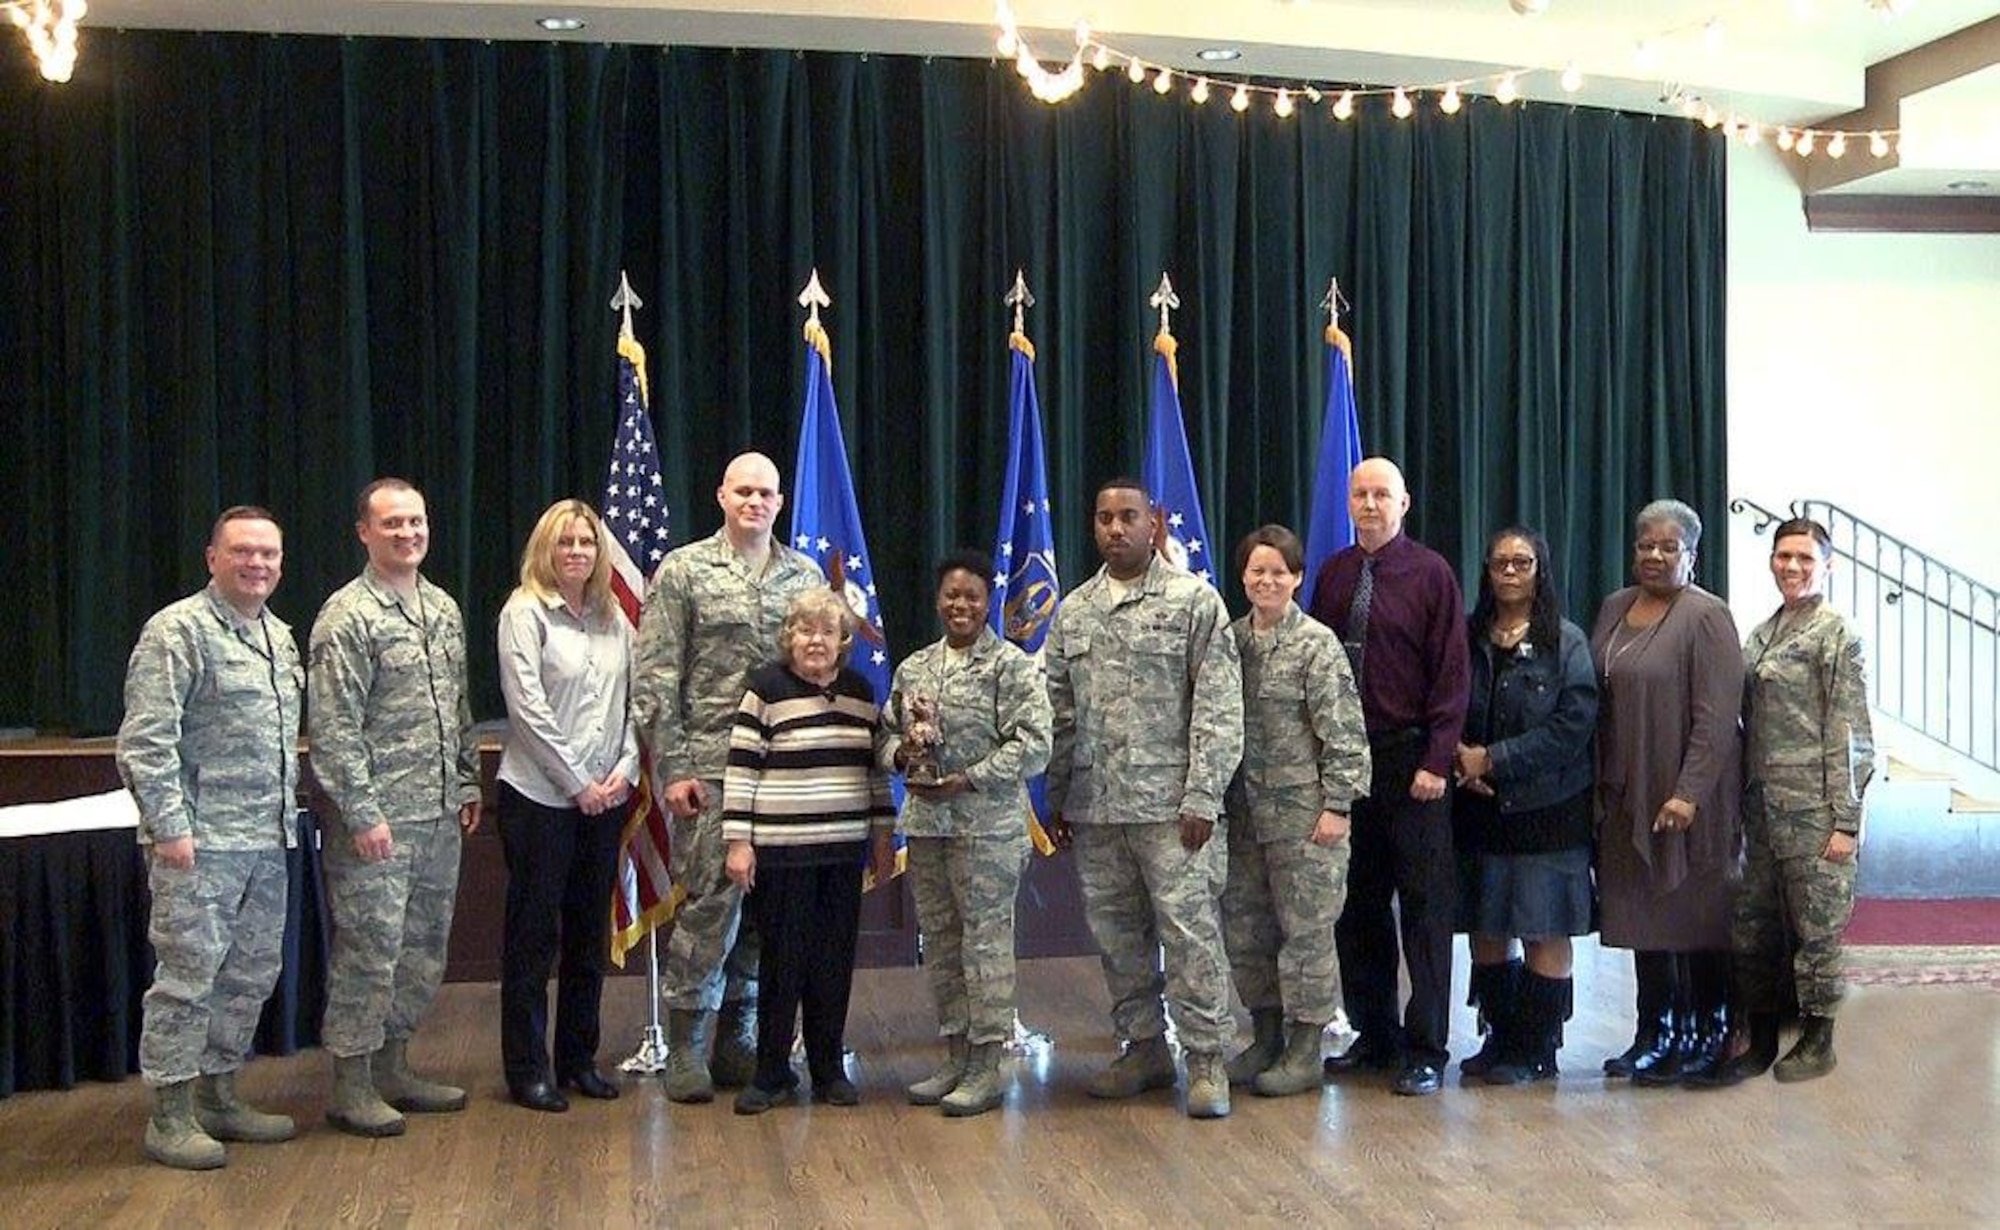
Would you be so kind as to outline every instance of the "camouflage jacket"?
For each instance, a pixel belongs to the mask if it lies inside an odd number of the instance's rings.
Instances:
[[[245,620],[211,587],[164,607],[147,621],[129,660],[125,689],[125,714],[118,734],[117,767],[140,812],[139,840],[153,843],[194,835],[198,850],[258,850],[296,845],[297,748],[305,679],[292,629],[267,609],[257,620]]]
[[[370,569],[332,594],[321,609],[311,630],[308,723],[313,771],[350,833],[357,834],[381,823],[433,822],[480,798],[479,764],[466,684],[466,643],[459,605],[440,588],[419,576],[416,601],[409,606]]]
[[[942,773],[964,772],[973,789],[943,802],[930,803],[908,794],[899,825],[910,836],[1024,837],[1028,812],[1027,780],[1045,769],[1049,756],[1051,713],[1042,669],[1032,658],[985,626],[963,663],[951,663],[944,640],[937,641],[906,658],[895,670],[888,707],[889,738],[882,755],[882,767],[893,770],[894,755],[901,746],[907,696],[925,695],[939,702],[943,741],[936,756]]]
[[[1872,775],[1874,754],[1862,640],[1842,616],[1821,598],[1780,633],[1776,614],[1752,631],[1745,648],[1745,790],[1760,793],[1771,818],[1783,817],[1823,838],[1829,831],[1859,832],[1863,794]]]
[[[1242,685],[1237,650],[1221,597],[1211,586],[1156,558],[1120,600],[1115,598],[1103,569],[1064,600],[1045,646],[1054,731],[1048,781],[1050,807],[1059,815],[1072,805],[1096,823],[1168,823],[1183,815],[1213,818],[1221,814],[1223,794],[1243,755]],[[1089,798],[1068,798],[1079,765],[1089,766]]]
[[[1368,789],[1371,761],[1362,708],[1346,653],[1333,631],[1292,604],[1267,643],[1259,644],[1247,615],[1230,626],[1242,663],[1244,755],[1225,800],[1233,835],[1263,842],[1305,838],[1323,810],[1346,814]]]
[[[764,574],[756,578],[719,529],[713,536],[670,552],[653,577],[644,604],[635,656],[632,698],[634,723],[649,749],[657,787],[686,778],[721,780],[726,766],[731,732],[749,671],[779,657],[778,637],[790,601],[798,592],[826,583],[814,560],[774,540]]]

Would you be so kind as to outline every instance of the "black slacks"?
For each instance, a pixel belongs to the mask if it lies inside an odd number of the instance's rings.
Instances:
[[[759,994],[756,1085],[772,1092],[792,1084],[790,1061],[795,1025],[803,1009],[803,1034],[809,1069],[815,1086],[842,1075],[843,1039],[852,983],[859,924],[862,866],[860,850],[842,846],[835,862],[795,865],[760,861],[746,907],[756,923],[762,946]]]
[[[501,996],[503,1067],[511,1089],[549,1078],[547,983],[560,949],[554,1048],[554,1076],[568,1076],[593,1066],[600,1038],[600,997],[608,960],[610,901],[623,818],[622,807],[591,818],[575,808],[550,808],[538,803],[503,782],[498,785],[498,821],[508,875],[503,932]]]
[[[1353,807],[1346,907],[1336,925],[1336,944],[1346,1008],[1360,1044],[1382,1054],[1400,1054],[1404,1062],[1442,1067],[1447,1063],[1454,912],[1457,892],[1449,797],[1422,803],[1410,797],[1409,788],[1426,746],[1420,738],[1372,742],[1373,769],[1370,794]],[[1407,964],[1412,991],[1401,1022],[1397,1024],[1398,914],[1402,958]]]

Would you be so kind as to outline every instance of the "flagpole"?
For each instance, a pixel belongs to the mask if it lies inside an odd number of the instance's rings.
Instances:
[[[647,990],[649,1017],[635,1052],[617,1065],[620,1071],[633,1074],[658,1074],[666,1069],[668,1051],[665,1032],[660,1017],[661,979],[657,948],[658,926],[652,926],[647,931],[648,957]],[[626,272],[621,270],[619,288],[610,301],[611,310],[622,313],[620,338],[633,338],[633,309],[643,307],[643,303],[633,290]],[[635,884],[627,890],[636,898],[637,889]],[[635,899],[631,910],[636,917],[639,913]]]

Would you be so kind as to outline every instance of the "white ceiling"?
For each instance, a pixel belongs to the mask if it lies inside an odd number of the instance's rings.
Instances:
[[[1016,0],[1015,11],[1037,50],[1050,59],[1068,54],[1069,28],[1086,18],[1106,42],[1156,61],[1192,68],[1194,50],[1219,44],[1243,49],[1236,72],[1326,82],[1426,83],[1527,66],[1557,68],[1574,61],[1587,76],[1582,102],[1657,108],[1663,82],[1677,83],[1717,104],[1775,122],[1812,122],[1862,106],[1865,67],[1999,14],[2000,4],[1981,0],[1917,0],[1903,16],[1884,21],[1861,0],[1552,0],[1539,18],[1515,16],[1506,0],[1247,0],[1213,5],[1174,0]],[[991,54],[995,18],[989,0],[599,0],[589,5],[523,0],[95,0],[84,25],[473,38],[786,47],[974,56]],[[580,34],[550,36],[533,23],[546,14],[576,15],[589,23]],[[1558,96],[1552,77],[1523,83],[1528,95]],[[1722,19],[1723,37],[1712,47],[1701,29],[1714,16]],[[1653,62],[1642,63],[1636,49],[1645,38],[1656,42]]]

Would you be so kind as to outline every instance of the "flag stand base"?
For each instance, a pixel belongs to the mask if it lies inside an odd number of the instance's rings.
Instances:
[[[648,977],[649,1023],[644,1029],[637,1051],[618,1065],[619,1071],[631,1074],[655,1074],[665,1071],[669,1054],[665,1030],[660,1019],[661,992],[656,929],[648,932]]]
[[[1054,1040],[1047,1032],[1025,1026],[1017,1012],[1014,1019],[1012,1036],[1005,1045],[1008,1054],[1020,1058],[1037,1058],[1050,1054],[1054,1048]]]

